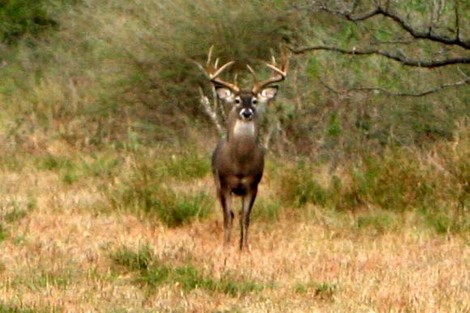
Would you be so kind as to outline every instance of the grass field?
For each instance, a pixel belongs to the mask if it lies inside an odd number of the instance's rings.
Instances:
[[[127,209],[117,208],[112,204],[117,188],[125,188],[117,181],[119,176],[97,176],[93,170],[100,164],[101,173],[113,173],[134,168],[133,160],[112,161],[114,156],[107,153],[93,159],[83,155],[58,158],[41,158],[20,168],[4,167],[1,173],[0,294],[0,312],[469,312],[470,250],[468,232],[440,232],[431,226],[421,213],[414,211],[396,212],[362,209],[344,212],[321,208],[311,204],[301,207],[284,207],[276,201],[276,170],[271,161],[254,210],[251,231],[251,251],[240,253],[235,242],[229,250],[222,249],[222,215],[213,197],[212,180],[204,166],[199,174],[183,175],[172,174],[175,178],[166,182],[180,194],[190,190],[194,194],[207,193],[207,212],[184,221],[177,227],[169,227],[156,215],[135,212],[131,202]],[[208,161],[201,158],[200,163],[205,165]],[[234,237],[238,240],[238,227]]]

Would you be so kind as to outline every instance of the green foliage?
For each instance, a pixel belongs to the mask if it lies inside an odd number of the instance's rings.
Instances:
[[[284,170],[283,173],[279,179],[281,183],[279,193],[281,199],[286,205],[302,206],[308,203],[316,204],[322,206],[326,205],[326,201],[328,200],[328,191],[318,183],[315,177],[314,168],[304,161],[299,161],[294,167],[290,167]]]
[[[175,227],[183,225],[190,222],[195,219],[207,217],[211,213],[213,205],[213,199],[204,191],[198,191],[194,192],[175,189],[166,184],[165,179],[169,182],[176,179],[178,181],[185,181],[190,177],[194,175],[200,175],[208,170],[205,166],[193,170],[175,157],[170,157],[170,160],[164,159],[156,160],[136,159],[136,165],[130,173],[125,173],[122,182],[111,187],[106,193],[106,195],[110,201],[112,206],[117,209],[129,210],[140,216],[155,216],[164,224],[170,227]],[[196,163],[202,160],[196,157],[197,162],[193,162],[193,164],[206,164],[204,163]],[[181,169],[176,166],[177,164],[182,165]]]
[[[50,155],[46,155],[43,159],[39,160],[38,169],[52,171],[56,171],[60,173],[62,181],[67,184],[71,184],[77,181],[79,177],[79,171],[75,163],[67,157]]]
[[[340,135],[341,133],[341,122],[340,117],[339,117],[337,112],[333,112],[330,118],[330,122],[328,126],[327,127],[327,133],[329,136],[336,137]]]
[[[8,66],[0,69],[2,77],[9,77],[0,84],[0,91],[4,91],[6,96],[7,116],[34,116],[29,120],[22,119],[8,126],[8,131],[20,136],[21,140],[28,141],[31,123],[35,128],[65,139],[73,145],[102,145],[111,142],[121,144],[132,134],[136,135],[139,141],[162,140],[173,142],[186,138],[194,124],[194,117],[201,117],[201,111],[197,105],[198,85],[208,86],[207,80],[192,61],[204,63],[209,46],[216,45],[216,54],[224,60],[235,58],[239,61],[236,70],[245,69],[245,63],[269,58],[271,48],[277,49],[283,38],[294,31],[293,14],[286,14],[280,1],[256,2],[222,2],[215,0],[197,2],[186,0],[180,0],[168,2],[150,1],[143,3],[132,1],[97,1],[85,2],[69,0],[42,0],[27,8],[32,11],[36,4],[41,13],[50,14],[60,27],[61,31],[46,39],[38,41],[33,48],[23,44],[11,49],[0,59],[8,61]],[[21,0],[9,1],[27,9]]]
[[[367,213],[359,215],[356,220],[357,227],[382,233],[399,228],[401,221],[397,213],[408,211],[421,212],[430,227],[441,233],[448,232],[467,232],[469,228],[467,207],[468,199],[467,175],[469,162],[465,151],[465,146],[461,146],[462,151],[454,151],[451,158],[447,149],[442,147],[442,152],[429,159],[416,150],[400,149],[389,149],[382,155],[367,155],[359,161],[346,164],[340,170],[341,174],[329,176],[329,181],[321,180],[318,174],[322,172],[322,165],[299,161],[292,166],[286,166],[280,171],[276,171],[278,194],[284,207],[294,206],[301,207],[311,204],[340,211],[353,211],[368,208]]]
[[[203,289],[214,292],[223,293],[235,297],[245,295],[249,293],[259,291],[263,289],[262,285],[253,281],[238,278],[228,273],[219,279],[215,279],[202,273],[198,268],[191,264],[185,264],[177,266],[171,265],[155,258],[150,252],[148,246],[142,246],[136,252],[124,247],[113,253],[110,256],[114,264],[125,270],[135,273],[135,281],[144,287],[152,289],[157,288],[163,284],[176,284],[181,287],[183,291],[188,292],[195,289]]]
[[[444,188],[439,188],[440,180],[430,172],[422,171],[420,163],[412,153],[407,153],[403,150],[391,151],[381,158],[373,157],[369,157],[365,159],[361,167],[354,169],[350,172],[352,180],[351,190],[348,192],[353,194],[357,198],[359,203],[368,203],[379,207],[386,210],[391,210],[404,211],[410,209],[417,209],[420,205],[428,206],[432,206],[438,203],[440,196],[446,196],[442,192]]]
[[[36,1],[32,2],[27,0],[2,0],[0,3],[0,41],[10,43],[14,43],[24,36],[28,34],[35,36],[44,31],[52,27],[57,27],[57,22],[47,13],[46,6],[51,1],[45,0]]]

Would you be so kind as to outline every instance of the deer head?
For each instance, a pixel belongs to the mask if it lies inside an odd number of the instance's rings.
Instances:
[[[207,61],[205,67],[198,65],[205,73],[215,87],[217,98],[228,104],[231,104],[233,109],[237,110],[243,120],[253,118],[254,111],[258,105],[265,105],[270,101],[274,99],[279,88],[276,84],[284,80],[287,74],[288,64],[288,58],[286,53],[282,50],[281,61],[279,67],[273,55],[271,62],[264,64],[273,71],[271,75],[268,79],[262,81],[258,81],[255,71],[247,64],[247,68],[253,77],[253,84],[251,89],[241,89],[237,84],[225,81],[220,77],[223,72],[235,63],[235,61],[230,61],[219,67],[219,59],[217,58],[212,64],[212,57],[213,45],[209,51]]]

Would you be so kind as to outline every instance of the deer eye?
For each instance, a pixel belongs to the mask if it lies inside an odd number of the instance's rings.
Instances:
[[[237,97],[236,99],[235,97],[235,104],[240,104],[241,103],[241,99]]]
[[[258,100],[255,98],[253,98],[251,102],[253,104],[251,105],[255,105],[258,104]]]

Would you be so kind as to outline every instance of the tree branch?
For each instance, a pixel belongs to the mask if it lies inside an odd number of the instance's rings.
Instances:
[[[343,12],[331,10],[327,6],[323,5],[319,10],[343,17],[352,22],[361,22],[379,15],[383,16],[392,20],[413,37],[416,39],[423,39],[438,42],[443,44],[459,46],[466,49],[470,49],[470,42],[466,42],[460,39],[458,15],[456,11],[456,35],[454,38],[438,35],[432,32],[432,27],[430,27],[425,31],[420,31],[414,28],[397,14],[386,8],[379,5],[371,11],[367,12],[355,13],[354,9],[349,12]]]
[[[204,111],[210,119],[216,128],[218,132],[219,136],[223,136],[224,130],[219,121],[219,118],[217,112],[211,107],[210,102],[207,96],[205,96],[202,90],[202,88],[199,88],[200,96],[200,103],[204,110]]]
[[[406,97],[420,97],[439,92],[445,89],[463,86],[463,85],[470,84],[470,76],[465,76],[465,78],[459,81],[452,83],[443,84],[427,90],[421,92],[413,93],[400,92],[398,93],[387,90],[382,88],[374,87],[363,87],[348,89],[344,91],[341,91],[324,82],[324,80],[320,79],[321,84],[330,91],[337,94],[347,94],[357,92],[377,93],[381,93],[389,96]]]
[[[380,49],[358,49],[354,48],[350,50],[345,49],[333,46],[316,45],[318,46],[305,47],[301,48],[294,48],[290,47],[291,52],[295,54],[302,54],[311,51],[321,50],[337,52],[338,53],[350,55],[379,55],[394,60],[403,64],[407,66],[418,67],[433,68],[455,64],[470,64],[470,57],[458,57],[440,60],[422,60],[410,59],[403,55],[390,53],[391,52]]]

